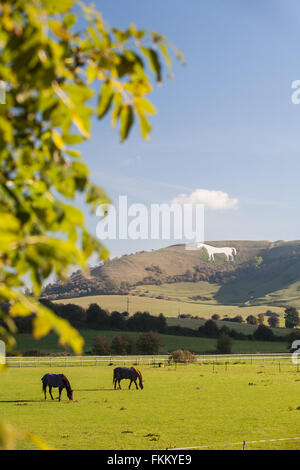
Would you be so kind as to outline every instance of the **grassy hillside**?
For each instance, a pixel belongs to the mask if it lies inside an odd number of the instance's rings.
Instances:
[[[233,246],[238,250],[234,261],[227,261],[223,254],[216,255],[215,261],[209,261],[206,250],[186,250],[184,245],[176,245],[149,252],[142,252],[114,259],[105,264],[91,269],[90,276],[83,276],[81,272],[74,273],[65,285],[58,283],[47,286],[43,294],[51,299],[69,299],[89,297],[91,303],[95,297],[104,293],[113,294],[129,293],[132,297],[138,295],[138,299],[129,298],[136,306],[133,310],[147,309],[152,313],[163,313],[173,316],[178,312],[205,315],[208,308],[214,308],[213,313],[224,313],[226,309],[233,311],[233,307],[242,308],[262,307],[259,313],[265,310],[285,307],[289,305],[300,307],[300,242],[241,241],[206,242],[216,247]],[[113,304],[113,309],[126,309],[126,298],[101,298],[102,306],[111,309],[109,304]],[[141,300],[142,296],[153,300],[150,302]],[[164,300],[168,303],[158,303],[154,300]],[[81,300],[82,306],[89,300]]]

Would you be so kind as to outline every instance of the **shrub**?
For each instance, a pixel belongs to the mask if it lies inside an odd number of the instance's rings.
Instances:
[[[211,319],[216,321],[220,319],[220,315],[218,314],[213,314],[211,318]]]
[[[96,355],[109,355],[111,351],[111,344],[108,338],[104,336],[99,335],[95,337],[93,346],[92,351],[93,354]]]
[[[196,361],[196,357],[194,354],[187,350],[176,350],[172,352],[169,358],[169,361],[172,361],[176,363],[185,363],[194,362]]]
[[[254,316],[254,315],[250,315],[246,318],[247,324],[253,325],[257,325],[258,324],[258,320],[257,317]]]
[[[122,334],[124,335],[114,337],[111,343],[111,349],[114,354],[126,355],[130,354],[134,354],[136,351],[136,345],[135,341],[131,336],[127,334]]]
[[[268,321],[269,326],[272,328],[278,328],[280,324],[280,322],[279,317],[271,315],[273,316],[269,316]]]
[[[232,351],[232,338],[230,338],[227,334],[223,333],[218,337],[217,344],[217,349],[218,353],[223,354],[230,354]]]
[[[140,335],[137,342],[137,348],[139,353],[144,354],[156,354],[159,352],[159,348],[162,344],[162,342],[159,334],[155,332],[150,331],[149,333],[144,333],[140,334]]]

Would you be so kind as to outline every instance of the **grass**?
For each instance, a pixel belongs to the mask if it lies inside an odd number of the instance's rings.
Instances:
[[[161,335],[162,343],[159,353],[166,354],[176,349],[187,349],[196,353],[215,352],[216,348],[216,339],[168,335]],[[65,350],[58,344],[57,337],[53,332],[39,340],[33,340],[31,334],[20,334],[16,336],[17,341],[16,350],[22,352],[35,349],[46,352],[50,352],[57,353]],[[233,342],[232,353],[276,352],[287,352],[287,344],[283,342],[251,341],[235,340]],[[81,330],[81,334],[85,340],[84,351],[87,352],[92,350],[94,340],[96,335],[103,335],[111,339],[116,336],[124,334],[126,332],[118,331]],[[125,334],[128,334],[138,338],[139,333],[129,332]]]
[[[300,376],[295,366],[289,363],[279,370],[275,364],[262,368],[258,366],[232,365],[225,370],[224,365],[196,365],[161,368],[141,367],[145,385],[144,391],[128,390],[128,382],[122,382],[123,389],[114,391],[112,387],[112,368],[107,366],[61,368],[52,372],[66,374],[74,390],[74,402],[69,402],[64,391],[61,402],[42,399],[41,377],[50,370],[43,368],[9,369],[0,375],[0,402],[1,416],[18,428],[37,434],[56,449],[105,449],[118,450],[179,448],[211,445],[213,449],[241,449],[241,445],[225,446],[223,444],[246,441],[246,449],[300,449],[300,440],[247,444],[247,441],[299,437],[299,419],[300,407],[299,386]],[[19,440],[18,449],[31,449],[33,444]]]

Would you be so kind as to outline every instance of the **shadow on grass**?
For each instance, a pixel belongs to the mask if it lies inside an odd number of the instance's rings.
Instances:
[[[39,400],[0,400],[0,403],[29,403],[42,402],[46,400],[43,399]]]
[[[104,388],[100,388],[96,389],[73,389],[74,392],[79,392],[83,391],[90,392],[94,392],[111,391],[115,389],[112,388],[108,389]]]

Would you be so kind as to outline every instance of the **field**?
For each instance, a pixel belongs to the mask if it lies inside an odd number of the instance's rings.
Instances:
[[[212,301],[187,301],[184,297],[180,296],[180,292],[178,284],[174,285],[174,290],[177,285],[178,293],[178,298],[172,297],[164,292],[161,287],[158,291],[160,294],[155,292],[154,286],[147,286],[149,293],[144,294],[140,288],[141,295],[101,295],[80,297],[76,297],[68,299],[61,299],[54,302],[60,303],[73,303],[86,308],[92,303],[96,303],[105,309],[111,311],[116,310],[121,312],[127,310],[127,299],[129,299],[129,313],[133,314],[137,311],[147,311],[154,315],[158,315],[162,313],[167,317],[176,317],[180,314],[186,314],[197,315],[206,318],[210,318],[213,314],[217,314],[230,317],[240,315],[244,318],[251,314],[256,315],[271,310],[282,315],[284,310],[282,307],[274,307],[268,304],[256,306],[222,305]],[[167,297],[162,299],[155,298],[160,295],[164,295]],[[199,295],[198,291],[194,294]]]
[[[42,395],[41,378],[50,368],[10,368],[0,375],[0,402],[1,415],[13,425],[36,434],[57,449],[158,449],[209,446],[213,449],[242,449],[241,445],[224,446],[230,443],[246,442],[247,449],[300,449],[300,440],[247,444],[251,441],[299,437],[300,391],[300,376],[295,365],[290,362],[279,369],[277,365],[229,365],[227,369],[222,365],[195,365],[160,368],[140,366],[145,382],[144,390],[128,390],[128,382],[123,381],[123,390],[112,390],[112,367],[105,366],[91,367],[74,367],[51,369],[53,373],[66,373],[74,390],[74,402],[69,402],[63,390],[62,402],[45,400]],[[18,448],[23,449],[33,448],[25,441],[19,441]]]
[[[196,353],[215,352],[216,346],[216,339],[207,338],[191,337],[168,335],[161,335],[162,344],[158,353],[167,353],[177,349],[187,349]],[[20,334],[16,336],[17,343],[16,350],[20,352],[36,349],[41,351],[57,353],[65,350],[58,344],[57,337],[54,333],[50,333],[49,335],[40,340],[34,340],[30,334]],[[232,353],[276,352],[287,352],[287,342],[280,342],[234,340],[232,346]],[[84,351],[85,353],[92,350],[92,348],[95,336],[100,335],[106,336],[110,339],[125,333],[137,337],[139,333],[117,331],[81,330],[81,334],[85,340]]]

